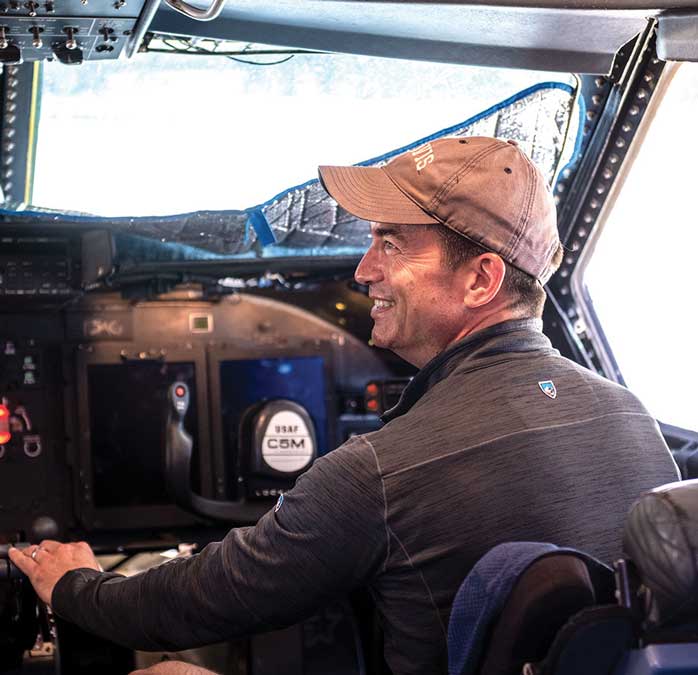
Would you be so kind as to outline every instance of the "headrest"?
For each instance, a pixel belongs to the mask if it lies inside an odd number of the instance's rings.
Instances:
[[[637,567],[643,585],[648,592],[648,621],[651,625],[658,626],[677,621],[698,610],[698,479],[667,484],[644,494],[631,508],[625,526],[623,541],[624,551]]]

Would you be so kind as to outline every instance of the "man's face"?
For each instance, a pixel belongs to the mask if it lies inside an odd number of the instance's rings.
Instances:
[[[451,270],[444,261],[439,234],[426,226],[371,223],[372,244],[357,267],[355,277],[357,282],[369,286],[369,296],[375,301],[370,314],[374,320],[372,339],[376,346],[388,348],[416,366],[421,367],[458,337],[463,327],[466,313],[463,300],[462,272]]]

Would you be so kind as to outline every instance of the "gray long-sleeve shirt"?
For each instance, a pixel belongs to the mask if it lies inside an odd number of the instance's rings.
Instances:
[[[654,421],[632,393],[559,356],[539,329],[539,321],[505,322],[467,338],[440,355],[417,374],[381,430],[355,438],[316,462],[286,495],[279,509],[268,512],[255,527],[238,528],[191,559],[176,560],[131,578],[80,569],[64,575],[53,591],[52,604],[57,614],[107,638],[140,649],[181,649],[287,625],[306,617],[328,601],[362,585],[370,588],[384,625],[386,659],[395,673],[446,673],[446,626],[455,591],[479,557],[498,543],[517,540],[544,541],[582,549],[608,562],[620,553],[621,526],[628,507],[642,491],[676,479],[678,472]],[[556,398],[545,395],[541,382],[553,382]]]

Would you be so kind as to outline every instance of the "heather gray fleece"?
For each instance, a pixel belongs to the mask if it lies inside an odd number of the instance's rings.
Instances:
[[[523,540],[548,542],[582,549],[609,563],[620,553],[621,524],[631,502],[643,491],[678,478],[677,469],[653,419],[631,393],[558,355],[534,320],[505,322],[465,339],[429,363],[410,383],[397,407],[387,414],[385,428],[351,440],[316,462],[288,493],[278,511],[271,510],[253,527],[235,529],[191,559],[177,560],[129,579],[82,569],[64,575],[53,592],[54,611],[87,629],[134,648],[177,650],[291,624],[310,614],[329,600],[359,586],[369,586],[386,630],[385,656],[394,673],[446,673],[446,629],[452,600],[464,576],[485,552],[500,542]],[[538,383],[552,380],[558,395],[547,397]]]

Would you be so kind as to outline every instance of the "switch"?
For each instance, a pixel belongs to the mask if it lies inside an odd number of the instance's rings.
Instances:
[[[37,49],[39,49],[43,46],[43,42],[39,33],[43,32],[43,28],[36,26],[31,27],[29,32],[33,35],[32,42],[32,46]]]
[[[75,39],[74,34],[78,32],[78,28],[72,27],[66,27],[63,29],[67,36],[65,43],[65,47],[69,50],[73,50],[77,48],[77,42]]]
[[[35,375],[33,371],[26,371],[24,372],[23,383],[25,385],[35,385],[36,383],[36,379]]]
[[[114,29],[110,27],[105,25],[98,31],[103,36],[103,40],[106,44],[111,41],[116,41],[117,38],[113,35]]]
[[[54,2],[50,0],[46,2],[44,6],[47,13],[54,13],[55,11],[55,7]]]
[[[64,65],[80,65],[83,61],[83,50],[77,47],[73,49],[69,49],[66,42],[64,43],[59,43],[53,47],[53,52],[56,58]],[[40,289],[38,293],[42,294],[42,289]]]
[[[10,29],[4,26],[0,26],[0,49],[5,50],[9,45],[9,41],[6,34]],[[5,355],[9,352],[5,351]],[[9,344],[11,343],[6,343]]]
[[[33,17],[37,16],[37,10],[40,4],[34,0],[30,0],[23,5],[29,10],[29,17]]]

